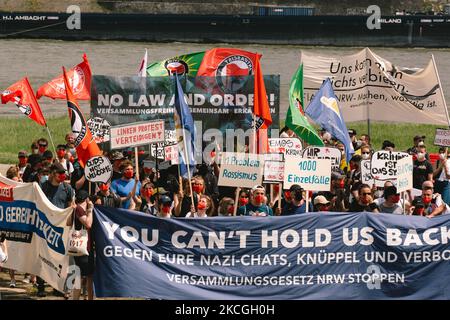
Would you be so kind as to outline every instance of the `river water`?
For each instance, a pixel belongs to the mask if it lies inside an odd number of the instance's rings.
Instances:
[[[156,43],[113,41],[72,41],[16,39],[12,40],[0,40],[0,91],[27,75],[34,90],[57,75],[61,73],[61,66],[69,68],[81,62],[83,52],[87,54],[93,73],[97,75],[128,76],[135,76],[146,47],[148,51],[148,59],[150,63],[186,53],[202,51],[217,47],[238,47],[242,49],[262,54],[261,66],[264,74],[281,74],[281,106],[280,119],[284,119],[288,101],[288,89],[291,78],[298,66],[300,54],[302,50],[320,55],[339,55],[352,54],[359,51],[362,47],[315,47],[280,45],[223,45],[187,43]],[[450,103],[450,49],[400,48],[371,48],[375,53],[397,65],[405,67],[425,67],[433,53],[434,54],[446,98]],[[44,97],[39,100],[44,116],[57,115],[67,115],[66,101],[55,101]],[[0,115],[20,115],[20,111],[11,104],[1,107]],[[90,112],[89,102],[83,100],[80,104],[86,115]]]

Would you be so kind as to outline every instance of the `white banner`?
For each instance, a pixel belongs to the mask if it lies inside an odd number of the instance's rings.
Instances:
[[[218,183],[219,186],[226,186],[246,188],[251,188],[256,185],[261,184],[263,176],[264,164],[264,159],[263,155],[256,154],[223,152],[222,154],[220,172]]]
[[[398,192],[402,192],[413,188],[413,159],[411,155],[409,155],[399,160],[398,159],[397,166],[397,184],[396,184]]]
[[[17,183],[0,175],[0,225],[0,233],[6,233],[9,259],[3,267],[36,275],[43,279],[54,288],[63,292],[69,263],[69,257],[66,253],[70,228],[66,226],[66,221],[74,209],[70,208],[62,210],[50,203],[37,183]]]
[[[310,146],[303,150],[303,158],[316,159],[330,159],[331,161],[332,171],[339,171],[341,160],[341,156],[342,156],[341,152],[338,148],[330,147],[326,147]]]
[[[448,125],[442,94],[434,64],[432,59],[424,69],[408,69],[397,66],[373,53],[370,49],[366,48],[353,55],[343,56],[332,56],[326,57],[302,51],[300,63],[304,65],[304,105],[307,106],[326,78],[331,79],[335,93],[339,100],[340,109],[346,122],[367,120],[416,123],[423,123]]]
[[[331,159],[309,159],[286,155],[283,189],[288,189],[294,184],[300,185],[303,189],[313,191],[329,191],[331,182]]]
[[[164,120],[157,120],[159,121],[142,122],[134,123],[127,125],[115,126],[110,128],[111,149],[119,149],[129,147],[133,147],[151,144],[164,141]]]
[[[436,129],[435,139],[434,141],[434,145],[446,147],[449,147],[450,145],[450,130],[448,129]]]

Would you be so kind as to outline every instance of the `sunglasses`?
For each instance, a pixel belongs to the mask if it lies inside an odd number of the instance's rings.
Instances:
[[[362,196],[369,195],[371,195],[371,193],[361,193]]]
[[[362,154],[370,154],[370,152],[362,152]]]
[[[45,144],[39,144],[40,147],[47,147],[47,145]]]

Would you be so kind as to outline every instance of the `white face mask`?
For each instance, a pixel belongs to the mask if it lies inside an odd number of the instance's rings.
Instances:
[[[369,159],[370,155],[368,154],[362,154],[362,156],[361,156],[363,160],[365,160]]]
[[[419,153],[421,152],[417,153],[417,159],[420,161],[424,160],[425,156],[425,154],[423,153]]]
[[[444,153],[440,153],[439,157],[440,157],[441,160],[444,160],[446,157]]]

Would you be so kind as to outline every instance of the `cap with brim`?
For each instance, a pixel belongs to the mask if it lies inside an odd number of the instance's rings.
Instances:
[[[172,201],[170,197],[163,195],[162,197],[161,195],[160,201],[163,205],[164,204],[172,203]]]
[[[65,173],[66,171],[64,167],[59,163],[55,163],[51,165],[50,170],[52,172],[61,173]]]
[[[122,153],[120,152],[114,152],[111,157],[111,160],[120,160],[124,159],[124,157]]]
[[[23,150],[21,150],[20,152],[19,150],[18,157],[27,157],[28,155],[27,151]]]
[[[324,196],[320,195],[318,196],[314,199],[314,205],[321,204],[328,204],[330,203]]]
[[[426,138],[426,136],[422,136],[416,135],[414,138],[414,140],[421,140]]]
[[[81,202],[85,201],[88,197],[89,195],[87,191],[82,189],[80,190],[76,193],[76,197],[75,197],[77,202]]]

